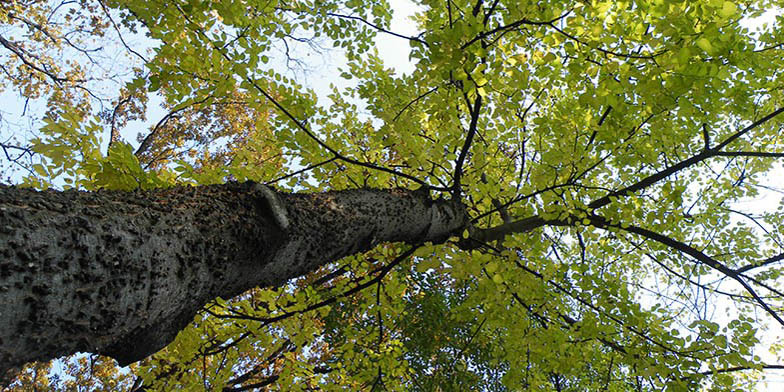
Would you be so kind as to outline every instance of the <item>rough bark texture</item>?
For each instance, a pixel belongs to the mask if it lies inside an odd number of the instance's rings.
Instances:
[[[167,345],[205,303],[216,297],[229,298],[256,286],[277,286],[345,256],[364,251],[383,241],[440,242],[467,226],[462,204],[430,200],[427,194],[402,190],[376,190],[366,189],[316,194],[284,194],[254,183],[232,184],[214,186],[174,188],[147,192],[44,192],[0,186],[0,374],[32,360],[45,360],[79,351],[96,352],[116,358],[122,366],[143,358]]]

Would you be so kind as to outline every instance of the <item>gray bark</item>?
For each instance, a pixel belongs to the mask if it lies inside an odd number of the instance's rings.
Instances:
[[[382,242],[440,243],[468,225],[462,204],[430,199],[426,192],[366,189],[314,194],[285,194],[254,183],[233,184],[174,188],[144,192],[75,192],[38,191],[0,186],[0,378],[8,371],[32,360],[45,360],[81,351],[109,355],[123,366],[150,355],[168,344],[204,304],[217,297],[230,298],[251,288],[277,286],[345,256],[364,251]]]

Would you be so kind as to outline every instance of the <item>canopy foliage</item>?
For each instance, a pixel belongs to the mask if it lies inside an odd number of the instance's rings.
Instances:
[[[18,1],[0,3],[2,94],[30,101],[35,137],[3,141],[4,169],[12,182],[37,188],[132,189],[254,180],[286,190],[313,192],[361,187],[427,189],[435,196],[463,200],[473,221],[462,236],[441,245],[385,244],[367,253],[337,261],[284,287],[259,289],[209,304],[168,348],[122,372],[105,358],[77,357],[53,378],[50,364],[29,364],[13,388],[66,388],[70,385],[107,389],[310,390],[656,390],[746,390],[781,359],[781,345],[760,346],[766,327],[784,326],[782,205],[752,203],[778,189],[768,174],[781,168],[784,100],[784,18],[769,14],[764,23],[750,22],[783,2],[703,0],[565,1],[474,0],[416,1],[416,36],[391,31],[392,7],[385,0],[143,1],[134,0]],[[345,67],[323,71],[344,79],[325,102],[294,76],[329,45],[347,57]],[[388,67],[376,49],[377,37],[410,46],[413,72],[402,74]],[[152,126],[140,131],[138,120],[150,119]]]

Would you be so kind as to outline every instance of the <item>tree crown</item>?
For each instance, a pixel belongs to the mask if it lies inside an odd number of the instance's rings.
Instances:
[[[238,297],[210,302],[168,348],[132,367],[132,374],[118,373],[106,359],[99,359],[90,382],[84,357],[70,363],[78,382],[165,389],[178,385],[230,390],[257,388],[405,390],[699,390],[730,390],[759,379],[761,370],[779,368],[780,345],[772,345],[773,357],[758,355],[762,329],[783,327],[781,206],[762,209],[747,202],[770,194],[770,174],[784,157],[782,136],[784,31],[780,14],[753,28],[750,22],[781,2],[683,1],[419,1],[414,21],[421,34],[407,35],[393,31],[391,5],[384,0],[318,1],[83,1],[72,3],[25,1],[0,5],[6,90],[41,103],[41,131],[26,145],[1,144],[7,158],[28,172],[20,182],[24,186],[128,190],[252,180],[292,192],[401,187],[462,204],[470,220],[461,236],[439,243],[385,243],[277,287],[257,288]],[[352,87],[334,90],[326,104],[282,67],[303,65],[324,45],[334,46],[347,60],[340,74]],[[374,45],[381,36],[410,46],[414,71],[402,75],[387,67]],[[106,37],[120,42],[124,69],[106,77],[87,63],[107,64],[107,57],[93,45]],[[157,101],[165,111],[133,143],[122,134],[152,112]],[[45,364],[28,367],[18,385],[51,382],[41,378]],[[144,35],[153,48],[139,53],[133,41]],[[95,90],[119,82],[105,97]]]

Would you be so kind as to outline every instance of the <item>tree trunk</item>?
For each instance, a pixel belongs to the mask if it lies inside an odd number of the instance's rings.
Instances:
[[[277,286],[345,256],[368,250],[380,242],[440,243],[467,226],[464,208],[460,203],[430,199],[426,192],[366,189],[315,194],[293,194],[277,192],[265,186],[249,182],[197,187],[181,187],[151,191],[121,192],[38,191],[0,186],[0,374],[33,360],[46,360],[80,351],[94,352],[114,357],[122,366],[141,359],[166,346],[205,303],[217,297],[230,298],[256,286]]]

